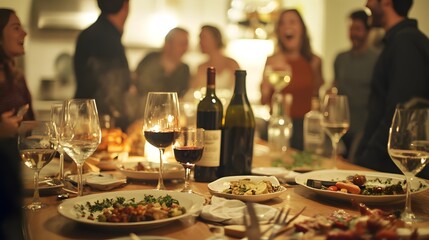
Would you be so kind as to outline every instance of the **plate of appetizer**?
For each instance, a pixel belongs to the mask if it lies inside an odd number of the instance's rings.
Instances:
[[[429,228],[411,228],[403,221],[396,216],[394,212],[390,212],[375,208],[369,208],[363,203],[358,204],[359,214],[353,214],[341,209],[334,211],[328,215],[323,215],[319,214],[313,217],[308,217],[299,221],[295,221],[293,226],[287,232],[282,235],[286,239],[429,239]]]
[[[186,217],[191,217],[198,216],[202,209],[205,199],[198,195],[173,191],[157,190],[134,190],[132,191],[124,191],[95,194],[75,198],[66,200],[58,206],[58,212],[63,216],[74,221],[84,224],[108,228],[128,228],[137,227],[140,229],[158,227]]]
[[[396,203],[405,200],[406,192],[406,183],[404,175],[379,172],[347,170],[319,170],[298,175],[295,179],[296,183],[319,195],[344,200],[353,200],[364,203],[380,203],[384,204],[391,203]],[[411,194],[419,193],[427,190],[429,187],[425,180],[419,178],[415,178],[411,186]]]
[[[126,161],[118,162],[117,169],[127,177],[135,179],[152,180],[157,180],[159,176],[159,163],[151,162],[146,160],[142,157],[137,157],[133,158],[131,157]],[[164,163],[163,176],[164,179],[175,179],[184,178],[184,169],[179,163],[173,162]]]
[[[208,187],[211,194],[222,197],[230,199],[236,199],[249,202],[260,202],[269,200],[280,196],[286,189],[285,187],[281,186],[278,180],[275,176],[230,176],[221,178],[208,184]]]

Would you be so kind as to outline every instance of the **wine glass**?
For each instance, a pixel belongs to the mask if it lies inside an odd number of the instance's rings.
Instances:
[[[176,92],[149,92],[148,95],[145,108],[143,130],[145,138],[150,144],[158,148],[160,153],[159,168],[159,177],[158,179],[157,190],[164,190],[166,189],[163,182],[163,153],[168,146],[172,145],[177,136],[177,132],[179,128],[179,104],[178,97]]]
[[[34,191],[32,203],[24,207],[30,210],[37,210],[42,208],[46,205],[39,200],[39,174],[41,169],[51,161],[55,153],[54,143],[52,141],[52,130],[53,130],[51,122],[47,121],[22,121],[18,130],[18,147],[20,154],[22,160],[26,166],[34,170]]]
[[[54,143],[57,151],[60,155],[59,170],[59,180],[64,181],[64,150],[59,143],[60,134],[61,128],[62,114],[63,104],[53,104],[51,107],[50,118],[53,125],[54,135]]]
[[[83,165],[86,160],[97,148],[101,140],[101,133],[96,103],[94,99],[72,99],[70,100],[65,100],[63,104],[63,110],[61,127],[62,131],[60,131],[60,144],[66,153],[73,159],[77,166],[78,174],[78,196],[82,196],[83,192],[82,177]]]
[[[416,174],[420,172],[428,163],[429,151],[429,108],[413,109],[405,109],[398,106],[395,111],[389,133],[388,146],[388,153],[393,161],[406,177],[406,200],[405,209],[402,215],[402,219],[406,222],[411,224],[416,221],[423,220],[423,218],[416,218],[415,214],[412,212],[410,191],[411,192],[412,181]]]
[[[173,146],[174,155],[176,160],[184,167],[185,171],[185,184],[182,192],[192,193],[193,192],[190,185],[190,173],[196,162],[200,160],[202,156],[204,148],[204,128],[190,128],[184,127],[179,130],[178,137]]]
[[[332,143],[332,150],[333,168],[337,168],[337,150],[338,144],[342,136],[348,131],[350,123],[350,116],[347,96],[343,95],[329,94],[325,96],[322,108],[323,119],[322,120],[322,126],[330,138]]]
[[[275,93],[279,93],[280,92],[290,84],[292,77],[292,70],[291,65],[287,64],[283,66],[273,66],[267,65],[265,71],[265,75],[269,83],[271,84],[274,89]]]

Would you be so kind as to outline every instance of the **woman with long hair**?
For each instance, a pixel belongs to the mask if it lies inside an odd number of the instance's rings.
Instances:
[[[0,220],[0,239],[22,239],[20,223],[21,215],[21,195],[22,193],[20,169],[21,165],[17,144],[17,133],[19,124],[23,119],[28,120],[34,119],[31,103],[31,96],[29,91],[23,74],[16,66],[15,58],[24,55],[24,41],[26,34],[14,10],[10,9],[0,8],[0,158],[2,166],[1,179],[0,181],[4,183],[4,193],[0,200],[0,205],[6,207],[1,209]],[[19,109],[24,106],[28,106],[28,111],[18,113]]]
[[[275,27],[275,31],[277,39],[277,48],[273,55],[269,56],[266,61],[263,80],[261,84],[261,103],[270,105],[272,96],[274,92],[274,87],[269,83],[267,71],[278,69],[286,69],[291,70],[291,80],[289,85],[280,91],[283,95],[291,94],[293,98],[293,102],[288,113],[292,119],[293,123],[293,134],[291,140],[291,147],[299,150],[303,150],[303,120],[304,116],[311,108],[311,101],[313,97],[317,97],[320,86],[323,84],[322,67],[322,63],[321,58],[314,54],[311,48],[310,41],[307,31],[307,28],[300,13],[295,9],[282,10],[280,14]]]

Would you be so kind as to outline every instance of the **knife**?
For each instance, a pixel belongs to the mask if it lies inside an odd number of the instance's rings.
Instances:
[[[324,187],[335,186],[337,182],[338,181],[329,181],[319,180],[311,179],[307,179],[306,185],[310,187],[317,188],[317,189],[321,189],[323,185]]]

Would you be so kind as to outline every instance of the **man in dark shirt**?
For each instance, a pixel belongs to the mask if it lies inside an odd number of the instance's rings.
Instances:
[[[121,40],[125,22],[128,15],[129,4],[129,0],[98,0],[98,5],[101,11],[100,15],[96,22],[83,31],[82,31],[77,40],[76,49],[74,57],[74,67],[77,83],[77,89],[75,94],[75,98],[95,98],[99,114],[108,114],[115,118],[117,126],[125,130],[129,123],[125,110],[124,102],[125,94],[131,86],[131,79],[128,62],[125,53]]]
[[[408,12],[413,2],[412,0],[368,0],[367,6],[372,12],[373,24],[384,28],[386,32],[383,41],[384,47],[375,66],[371,86],[371,91],[369,99],[369,113],[364,132],[357,154],[358,154],[356,163],[363,166],[377,170],[387,172],[400,172],[389,156],[387,150],[387,145],[389,130],[394,112],[397,104],[406,102],[415,97],[419,97],[429,99],[429,39],[418,29],[416,20],[407,18]],[[427,166],[419,175],[429,179],[429,170]]]

